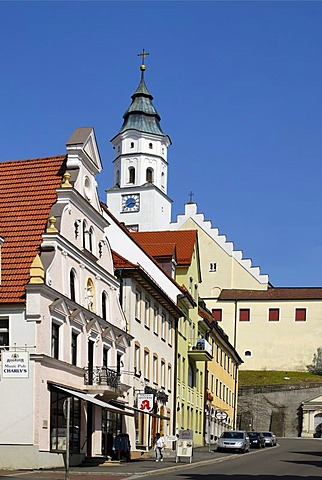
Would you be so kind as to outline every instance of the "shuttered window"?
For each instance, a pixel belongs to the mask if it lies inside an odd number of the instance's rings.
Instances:
[[[240,309],[239,312],[239,320],[242,321],[250,321],[250,309]]]
[[[268,319],[270,321],[279,321],[279,309],[275,308],[271,308],[270,310],[269,308],[269,312]]]
[[[296,308],[295,313],[295,321],[306,321],[306,309],[304,308]]]
[[[221,322],[222,320],[222,309],[212,309],[212,316],[217,322]]]

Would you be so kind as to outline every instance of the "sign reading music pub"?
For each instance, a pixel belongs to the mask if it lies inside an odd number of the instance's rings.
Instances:
[[[1,355],[2,365],[2,378],[29,378],[29,352],[2,351]]]

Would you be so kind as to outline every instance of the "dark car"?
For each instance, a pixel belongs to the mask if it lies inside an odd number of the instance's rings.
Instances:
[[[268,446],[276,446],[277,442],[276,437],[272,432],[262,432],[265,439],[265,445]]]
[[[253,448],[264,448],[265,446],[265,440],[264,435],[260,432],[248,432],[248,434],[250,441],[250,447]]]

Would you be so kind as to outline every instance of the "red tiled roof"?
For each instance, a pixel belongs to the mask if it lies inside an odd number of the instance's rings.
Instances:
[[[197,237],[197,230],[176,230],[172,231],[164,230],[166,231],[148,232],[131,232],[132,238],[144,248],[151,249],[153,245],[154,252],[153,256],[158,257],[165,256],[169,251],[169,245],[176,245],[177,262],[179,266],[190,265]]]
[[[1,251],[1,273],[0,302],[12,303],[13,302],[25,302],[25,292],[24,287],[29,280],[30,268],[32,262],[39,250],[42,235],[45,230],[50,209],[56,198],[56,190],[61,184],[62,177],[65,171],[66,155],[26,160],[4,162],[0,162],[0,235],[5,239]]]
[[[112,256],[113,260],[114,268],[138,268],[138,265],[136,265],[131,262],[113,250],[112,251]]]
[[[255,290],[227,289],[223,289],[219,297],[219,300],[247,300],[251,301],[288,300],[307,300],[322,299],[322,288],[318,287],[305,287],[301,288],[293,287],[283,287],[279,288],[270,288],[266,290]]]

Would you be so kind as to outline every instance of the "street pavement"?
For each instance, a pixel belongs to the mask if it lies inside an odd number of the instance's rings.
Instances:
[[[211,462],[223,460],[228,458],[227,454],[218,454],[212,446],[209,452],[208,446],[204,447],[196,447],[193,451],[193,455],[190,466],[189,458],[182,458],[176,463],[175,452],[166,452],[163,462],[156,462],[153,454],[149,457],[127,462],[105,462],[104,464],[92,466],[86,466],[70,467],[69,476],[70,480],[100,480],[104,479],[113,480],[120,480],[124,478],[128,480],[132,477],[134,478],[151,474],[165,474],[170,471],[185,468],[188,466],[191,468]],[[9,478],[12,480],[16,479],[33,480],[64,480],[66,477],[65,469],[54,469],[50,470],[38,470],[28,471],[24,470],[16,471],[0,471],[0,480]]]

